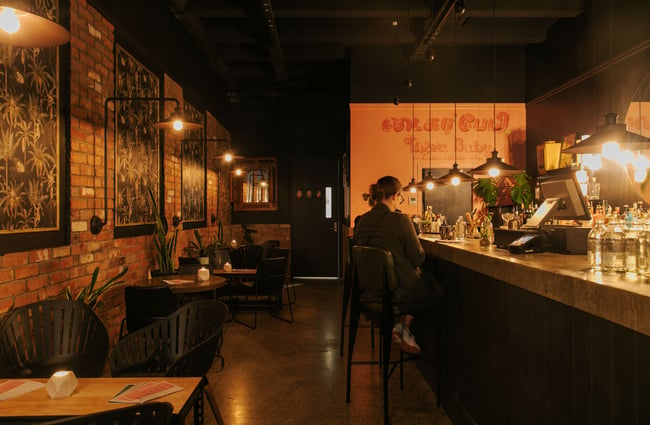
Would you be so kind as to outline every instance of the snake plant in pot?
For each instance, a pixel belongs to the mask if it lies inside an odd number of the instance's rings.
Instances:
[[[152,203],[154,214],[154,231],[153,236],[156,249],[156,257],[161,275],[172,274],[175,272],[176,245],[178,234],[178,229],[176,228],[171,236],[168,236],[168,223],[165,217],[161,215],[153,192],[150,187],[148,189]]]
[[[99,298],[100,296],[113,287],[124,283],[126,281],[120,280],[128,271],[128,267],[126,267],[120,272],[102,284],[97,287],[97,281],[99,273],[99,267],[95,267],[90,284],[82,289],[74,296],[69,286],[65,288],[65,297],[69,300],[75,300],[83,302],[93,309],[102,306],[103,302]]]

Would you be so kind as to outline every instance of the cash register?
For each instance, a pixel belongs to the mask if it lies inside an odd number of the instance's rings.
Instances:
[[[590,228],[578,226],[564,226],[547,224],[551,219],[566,220],[591,220],[589,209],[573,170],[567,168],[550,172],[540,178],[540,193],[543,199],[542,204],[519,230],[495,229],[495,243],[498,247],[507,249],[513,253],[528,253],[546,251],[568,254],[587,254],[587,238]]]

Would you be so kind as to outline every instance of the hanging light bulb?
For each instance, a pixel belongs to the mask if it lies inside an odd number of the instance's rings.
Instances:
[[[429,118],[428,126],[429,148],[429,169],[426,177],[421,181],[417,183],[417,187],[418,186],[427,190],[430,191],[434,189],[436,184],[436,179],[432,176],[431,169],[431,160],[432,156],[431,141],[431,103],[429,103],[428,120]]]
[[[17,17],[15,9],[8,7],[2,7],[0,13],[0,29],[10,34],[16,33],[20,28],[20,22]]]
[[[417,189],[417,184],[414,177],[415,173],[414,169],[415,165],[414,155],[415,149],[415,138],[414,133],[415,129],[414,108],[414,103],[412,103],[412,122],[411,120],[412,134],[411,143],[410,143],[412,155],[412,177],[409,183],[405,186],[404,186],[402,190],[412,193],[416,193],[418,188]]]
[[[497,73],[496,60],[496,1],[493,1],[493,88],[493,147],[492,156],[486,160],[486,162],[477,167],[476,167],[469,171],[474,177],[481,176],[486,176],[494,178],[501,176],[509,176],[521,173],[523,171],[506,163],[504,163],[502,159],[498,157],[498,152],[496,148],[496,134],[497,130],[496,125],[496,77]]]
[[[458,186],[463,182],[470,182],[473,180],[472,176],[464,173],[458,169],[457,158],[456,159],[457,151],[457,93],[456,93],[458,84],[457,83],[458,68],[456,36],[456,27],[458,23],[455,18],[454,23],[454,74],[455,78],[454,85],[454,110],[453,114],[454,130],[453,136],[454,152],[454,163],[450,171],[436,180],[440,184],[445,184],[450,183],[454,186]],[[456,9],[454,13],[459,13]]]
[[[12,1],[4,0],[0,6],[0,44],[26,48],[36,48],[57,46],[66,43],[70,40],[70,35],[67,29],[55,22],[46,18],[33,13],[27,12],[28,8],[25,2],[13,0]]]

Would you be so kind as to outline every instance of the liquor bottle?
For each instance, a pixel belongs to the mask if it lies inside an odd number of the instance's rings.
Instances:
[[[639,219],[633,219],[628,226],[627,223],[624,233],[625,273],[637,274],[639,244],[640,242],[639,235],[643,230],[638,220]]]
[[[607,226],[602,245],[602,267],[604,271],[621,272],[625,270],[625,255],[624,222],[613,215]]]
[[[603,242],[604,236],[607,229],[603,219],[596,219],[594,227],[590,231],[588,235],[588,251],[587,255],[590,268],[593,271],[602,271],[602,264],[603,256],[602,258]]]

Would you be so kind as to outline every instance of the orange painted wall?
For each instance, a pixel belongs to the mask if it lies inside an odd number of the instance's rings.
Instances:
[[[368,186],[384,175],[395,175],[405,186],[414,176],[417,182],[422,179],[422,168],[439,168],[451,168],[454,162],[454,103],[432,103],[429,120],[429,104],[351,104],[350,174],[350,220],[369,209],[361,194],[368,191]],[[495,143],[493,117],[497,121],[496,145],[499,155],[506,162],[525,169],[525,105],[521,103],[500,103],[496,104],[468,103],[455,106],[458,123],[456,130],[456,161],[462,170],[468,170],[483,163],[491,154]],[[408,214],[418,214],[422,212],[421,193],[417,193],[416,204],[404,203],[399,209]]]

